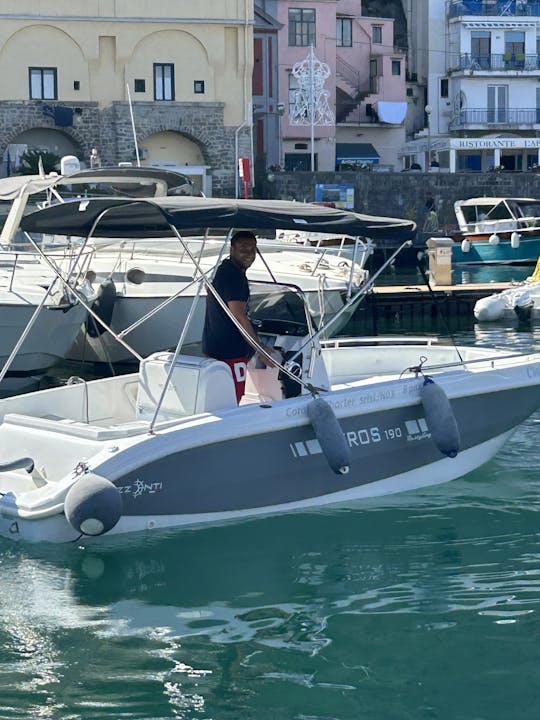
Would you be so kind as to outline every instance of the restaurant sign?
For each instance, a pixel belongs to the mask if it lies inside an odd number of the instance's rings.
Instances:
[[[450,149],[458,150],[475,149],[515,149],[540,148],[540,138],[452,138],[450,141]]]

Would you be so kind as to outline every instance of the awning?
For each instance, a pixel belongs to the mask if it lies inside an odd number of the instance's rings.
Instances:
[[[378,163],[380,157],[374,146],[370,143],[336,143],[336,164],[349,163],[355,164],[363,162]]]
[[[376,110],[380,122],[384,122],[390,124],[401,124],[405,118],[407,110],[407,102],[398,102],[380,101],[376,103]]]

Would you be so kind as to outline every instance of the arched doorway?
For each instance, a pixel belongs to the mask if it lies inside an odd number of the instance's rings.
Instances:
[[[2,175],[8,175],[20,169],[21,157],[26,150],[35,150],[49,152],[61,158],[66,155],[75,155],[82,161],[83,154],[77,143],[67,135],[59,130],[48,128],[33,128],[22,132],[15,136],[6,147],[2,159]]]
[[[207,174],[208,166],[205,161],[201,148],[193,141],[180,133],[172,131],[165,131],[147,136],[141,143],[140,153],[142,165],[160,167],[175,170],[189,176],[193,182],[197,191],[201,191],[207,196],[211,196],[211,177]]]

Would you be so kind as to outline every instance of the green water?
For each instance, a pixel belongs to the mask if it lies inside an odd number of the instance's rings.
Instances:
[[[540,482],[538,440],[540,413],[525,423],[493,461],[474,473],[446,485],[375,501],[355,509],[297,514],[211,528],[105,540],[99,545],[33,546],[0,541],[0,719],[43,718],[58,720],[100,719],[309,720],[537,720],[540,685]],[[458,341],[501,345],[522,350],[540,347],[540,332],[501,328],[476,328],[460,332]]]

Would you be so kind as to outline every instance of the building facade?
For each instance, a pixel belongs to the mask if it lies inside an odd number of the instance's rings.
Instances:
[[[494,170],[525,171],[539,165],[540,131],[540,3],[520,0],[429,0],[429,22],[425,32],[426,41],[424,57],[418,64],[424,69],[427,92],[424,110],[424,128],[413,141],[404,146],[403,155],[406,166],[416,162],[424,168],[434,164],[441,170],[475,172]]]
[[[252,92],[253,102],[253,121],[254,167],[255,185],[265,176],[269,168],[275,168],[281,164],[281,119],[284,113],[284,105],[280,103],[279,94],[277,63],[279,49],[278,34],[281,27],[275,17],[276,0],[270,3],[263,0],[256,0],[254,10],[254,58]]]
[[[272,118],[274,131],[278,133],[278,162],[274,162],[276,156],[275,147],[267,157],[267,167],[278,165],[286,171],[311,170],[332,170],[370,165],[390,168],[396,164],[398,153],[405,139],[406,90],[405,85],[405,52],[394,44],[394,21],[388,18],[364,17],[360,0],[257,0],[255,5],[275,20],[274,28],[279,53],[274,55],[277,68],[277,100],[270,98],[260,104]],[[311,102],[323,120],[311,123]],[[304,78],[294,73],[303,62]],[[310,96],[312,78],[315,92]],[[256,91],[254,85],[254,102],[256,107]]]
[[[182,0],[72,0],[63,3],[58,0],[4,0],[0,20],[0,157],[4,162],[4,173],[16,165],[24,148],[48,150],[58,155],[73,154],[88,164],[92,148],[96,148],[102,164],[141,160],[141,164],[178,168],[191,175],[207,194],[232,195],[238,192],[238,157],[251,155],[251,103],[253,60],[253,3],[248,0],[200,0],[195,4]]]

